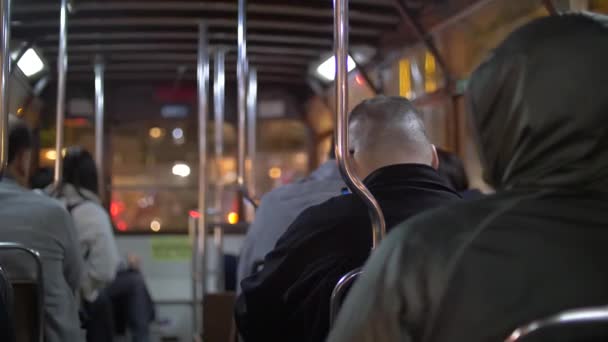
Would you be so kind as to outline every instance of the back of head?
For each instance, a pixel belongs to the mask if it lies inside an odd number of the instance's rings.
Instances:
[[[72,185],[78,190],[85,189],[92,192],[97,195],[99,194],[98,183],[98,175],[95,162],[91,154],[85,149],[78,147],[71,147],[67,149],[64,159],[63,170],[63,181]]]
[[[459,192],[465,192],[469,187],[469,182],[462,162],[456,154],[437,148],[437,152],[439,159],[438,173],[451,185],[453,189]]]
[[[349,127],[349,145],[353,156],[358,166],[364,169],[361,176],[365,176],[376,169],[389,165],[410,163],[432,165],[434,158],[434,150],[426,134],[424,126],[411,102],[402,97],[378,96],[362,102],[354,108],[350,116]]]
[[[9,117],[8,133],[9,137],[8,146],[8,169],[12,177],[23,186],[26,186],[29,176],[31,157],[31,151],[33,146],[32,135],[30,130],[24,121],[11,114]]]
[[[484,165],[486,181],[496,188],[530,187],[539,188],[565,188],[608,190],[608,127],[605,122],[608,111],[608,97],[605,92],[608,82],[608,17],[590,14],[568,14],[538,19],[513,32],[472,75],[467,95],[471,114],[479,139],[480,156]]]

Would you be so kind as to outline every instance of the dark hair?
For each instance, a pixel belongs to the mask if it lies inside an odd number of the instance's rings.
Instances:
[[[335,133],[332,133],[331,142],[330,147],[328,152],[328,156],[327,156],[329,160],[334,160],[336,159],[335,148],[335,141],[336,137]]]
[[[9,131],[8,154],[8,162],[9,164],[14,161],[18,154],[24,150],[31,149],[33,146],[32,135],[30,130],[24,121],[10,114],[9,119]]]
[[[437,151],[439,159],[439,165],[438,172],[456,191],[461,192],[466,191],[469,187],[469,182],[462,162],[456,154],[437,148]]]
[[[32,189],[44,189],[48,186],[53,182],[53,175],[54,177],[53,169],[49,167],[44,167],[39,169],[30,177],[30,185]]]
[[[99,195],[98,180],[98,173],[95,162],[91,154],[86,150],[80,147],[71,147],[67,149],[64,159],[63,170],[63,181],[72,185],[78,190],[85,189]]]

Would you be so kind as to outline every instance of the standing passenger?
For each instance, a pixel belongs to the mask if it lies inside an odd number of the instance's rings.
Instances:
[[[302,181],[280,187],[263,196],[254,220],[249,229],[239,257],[237,284],[237,292],[241,291],[240,282],[245,278],[253,273],[254,269],[262,262],[264,258],[274,247],[277,241],[299,214],[307,208],[321,203],[335,196],[340,195],[340,190],[345,186],[339,172],[334,153],[330,153],[330,158],[308,177]],[[333,152],[333,145],[331,151]]]
[[[573,308],[608,304],[608,275],[605,262],[608,258],[608,68],[608,16],[569,14],[538,19],[512,33],[472,75],[467,97],[474,125],[481,143],[479,147],[484,164],[486,180],[499,191],[495,195],[441,209],[418,217],[395,229],[370,260],[346,301],[328,341],[335,342],[386,342],[503,341],[519,325]],[[559,341],[584,341],[568,337],[569,329],[561,329]]]
[[[80,328],[78,312],[79,305],[76,299],[76,293],[79,289],[81,273],[81,257],[76,234],[71,217],[59,202],[26,189],[30,170],[33,143],[31,133],[25,123],[13,116],[9,117],[8,168],[0,183],[0,241],[20,243],[39,252],[42,263],[44,284],[45,320],[44,334],[46,342],[84,341],[84,333]]]
[[[346,194],[307,209],[300,215],[279,240],[274,250],[266,256],[263,270],[242,281],[242,293],[236,304],[236,321],[241,335],[246,342],[297,341],[323,341],[328,333],[329,321],[329,306],[331,293],[341,276],[354,269],[362,266],[369,254],[372,242],[371,226],[366,205],[357,195]],[[384,213],[389,228],[418,213],[459,199],[458,194],[447,186],[436,170],[438,161],[434,146],[429,142],[423,125],[411,103],[404,98],[380,96],[363,102],[354,109],[351,115],[349,128],[351,153],[355,162],[356,171],[378,201]]]

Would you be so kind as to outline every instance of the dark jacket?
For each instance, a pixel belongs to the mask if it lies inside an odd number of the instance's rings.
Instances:
[[[465,202],[424,214],[394,229],[364,269],[363,274],[349,295],[328,341],[333,342],[386,342],[503,341],[517,326],[569,309],[608,304],[608,274],[605,263],[608,258],[608,100],[605,93],[608,86],[608,18],[579,15],[566,15],[540,19],[513,33],[472,76],[468,96],[474,125],[479,134],[481,155],[486,173],[486,180],[498,190],[498,194],[470,202]],[[551,341],[566,341],[566,332],[562,330],[561,339]]]
[[[269,342],[274,341],[323,341],[328,331],[330,294],[342,275],[363,265],[369,254],[372,240],[370,223],[366,206],[358,197],[352,194],[340,196],[308,209],[302,213],[279,240],[274,250],[266,256],[263,270],[241,282],[243,292],[236,305],[236,319],[240,334],[246,342],[259,341]],[[388,228],[392,227],[406,219],[425,210],[437,207],[458,199],[458,194],[447,186],[435,170],[426,165],[402,164],[382,168],[371,174],[364,182],[377,199],[383,210]]]

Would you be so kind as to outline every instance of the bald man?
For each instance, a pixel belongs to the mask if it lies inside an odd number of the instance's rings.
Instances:
[[[238,299],[235,311],[236,320],[241,336],[245,342],[298,341],[323,341],[328,333],[330,295],[338,280],[348,272],[363,265],[369,254],[372,242],[371,227],[367,207],[357,195],[344,194],[307,209],[294,221],[277,243],[274,250],[265,257],[263,269],[241,282],[242,292]],[[408,218],[425,210],[438,207],[459,199],[459,195],[447,185],[437,172],[438,160],[434,146],[430,143],[416,110],[408,100],[398,97],[378,97],[361,103],[351,113],[349,129],[350,137],[349,145],[357,174],[376,198],[383,209],[388,229]]]

